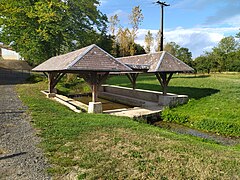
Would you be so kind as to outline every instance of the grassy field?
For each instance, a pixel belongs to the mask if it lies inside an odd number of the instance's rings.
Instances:
[[[47,88],[45,82],[39,82],[34,84],[23,84],[18,86],[18,92],[22,100],[29,108],[29,112],[32,117],[32,124],[37,128],[37,133],[42,139],[41,147],[43,148],[51,166],[49,172],[53,175],[54,179],[66,179],[70,178],[83,179],[240,179],[240,146],[222,146],[206,140],[184,135],[178,135],[162,129],[126,118],[100,114],[96,115],[83,113],[79,114],[75,113],[54,101],[46,98],[40,91]],[[195,82],[190,78],[183,78],[179,76],[174,78],[172,82],[176,84],[171,89],[178,89],[178,85],[183,85],[180,89],[188,91],[184,84],[189,81]],[[195,98],[193,96],[191,101],[200,101],[211,96],[215,96],[219,93],[219,89],[213,88],[212,93],[207,96]],[[150,83],[156,81],[151,77],[142,77],[138,86],[145,86],[145,82]],[[206,84],[202,83],[204,91],[208,92]],[[152,88],[156,90],[160,86],[152,84]],[[120,77],[121,83],[124,84],[124,80]],[[202,90],[196,87],[195,89]]]
[[[187,125],[188,126],[203,130],[221,134],[240,137],[240,74],[224,74],[202,75],[194,76],[196,75],[175,75],[170,82],[168,92],[179,94],[185,94],[189,96],[190,100],[188,104],[174,108],[165,110],[163,113],[163,118],[165,121],[174,122]],[[148,76],[140,76],[137,82],[137,88],[161,91],[160,86],[155,76]],[[128,79],[124,76],[114,76],[107,83],[124,86],[130,86]]]

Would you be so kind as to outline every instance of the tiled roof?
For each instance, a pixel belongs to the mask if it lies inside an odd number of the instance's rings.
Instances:
[[[100,48],[96,45],[95,46],[94,44],[89,46],[69,53],[54,57],[51,58],[33,69],[33,71],[47,72],[52,71],[104,71],[111,72],[132,71],[129,67],[117,60],[109,54]]]
[[[162,51],[162,52],[153,53],[141,55],[131,56],[127,57],[117,58],[117,60],[118,60],[132,68],[135,69],[134,67],[138,67],[139,70],[142,66],[142,69],[146,69],[146,67],[149,67],[147,72],[189,72],[193,71],[193,68],[192,68],[166,51]]]

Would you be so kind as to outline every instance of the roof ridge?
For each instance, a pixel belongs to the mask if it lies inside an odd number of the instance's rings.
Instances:
[[[115,59],[120,59],[133,57],[146,56],[147,54],[147,56],[155,54],[161,53],[164,51],[159,51],[161,52],[156,52],[143,54],[130,56],[120,57],[119,57]]]
[[[112,56],[112,55],[108,53],[100,47],[94,44],[94,45],[107,55],[111,57],[114,61],[122,65],[131,71],[133,70],[130,68],[125,64],[118,60],[116,60],[118,59]]]
[[[85,55],[92,49],[93,49],[93,47],[97,45],[93,44],[91,45],[90,45],[86,47],[85,46],[86,50],[82,53],[81,54],[81,55],[76,58],[76,59],[67,66],[68,67],[64,69],[68,69],[73,66]]]
[[[166,53],[166,51],[162,51],[162,53],[159,61],[156,67],[155,71],[156,71],[160,68],[161,64],[163,61],[164,57]]]

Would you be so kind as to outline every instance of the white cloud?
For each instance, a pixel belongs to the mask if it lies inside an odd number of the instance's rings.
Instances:
[[[109,18],[114,15],[117,14],[120,21],[120,24],[124,27],[128,25],[128,18],[129,14],[126,12],[120,9],[119,9],[115,11],[114,12],[107,15],[108,17]]]
[[[224,34],[235,34],[240,31],[239,30],[238,28],[232,28],[234,27],[228,28],[195,28],[185,29],[181,27],[171,30],[166,30],[164,33],[164,43],[171,42],[171,41],[175,42],[181,46],[187,48],[192,52],[193,58],[195,58],[202,54],[206,51],[210,51],[213,47],[217,45],[220,40],[226,35]],[[144,38],[148,30],[146,29],[140,29],[138,33],[138,37],[136,41],[136,42],[144,46],[145,45],[144,40]],[[153,33],[154,39],[156,35],[158,31],[158,30],[152,30],[150,31]],[[156,43],[155,41],[155,45],[156,47]]]

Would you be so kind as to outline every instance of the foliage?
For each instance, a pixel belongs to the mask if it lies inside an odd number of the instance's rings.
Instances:
[[[130,55],[132,55],[132,57],[135,53],[135,41],[137,34],[137,32],[139,28],[140,23],[142,22],[144,17],[142,13],[142,11],[140,7],[141,6],[135,6],[134,8],[133,6],[132,13],[129,17],[130,23],[132,25],[132,29],[130,33],[131,37],[130,35]]]
[[[128,28],[122,29],[124,28],[119,28],[117,35],[116,42],[117,40],[117,56],[119,57],[130,56],[131,54],[131,50],[130,52],[131,46],[131,33],[129,29]],[[142,54],[146,53],[145,52],[144,48],[141,45],[134,43],[134,49],[135,55]]]
[[[208,61],[209,59],[205,56],[201,56],[197,57],[194,61],[195,65],[194,68],[197,69],[198,72],[203,72],[207,71],[208,75],[209,74],[211,69],[212,69],[213,66],[212,61]]]
[[[153,36],[150,30],[149,30],[145,36],[145,42],[146,46],[145,49],[148,54],[151,50],[151,46],[153,45],[153,39],[154,41]]]
[[[120,22],[118,18],[118,15],[116,14],[110,17],[109,22],[109,29],[111,33],[112,39],[113,41],[111,54],[116,57],[120,57],[132,55],[141,54],[145,53],[144,48],[140,46],[141,45],[135,43],[135,40],[137,36],[137,32],[139,28],[139,26],[143,19],[143,16],[142,11],[139,6],[135,6],[137,7],[133,7],[132,12],[133,13],[129,15],[129,20],[132,27],[131,29],[121,27]]]
[[[168,52],[179,59],[184,62],[190,66],[191,66],[193,62],[192,61],[192,54],[193,53],[189,52],[189,49],[184,47],[180,47],[180,45],[179,45],[174,42],[169,42],[171,43],[167,43],[164,47],[164,51],[167,51]]]
[[[212,70],[214,72],[235,71],[240,72],[240,67],[239,69],[240,61],[239,57],[240,55],[240,46],[239,41],[232,36],[228,36],[230,37],[225,37],[219,42],[217,46],[212,49],[212,52],[207,52],[203,55],[195,59],[195,67],[198,71],[202,72],[206,72],[206,70],[209,74]],[[238,35],[235,36],[238,37]]]
[[[39,91],[46,88],[47,84],[42,82],[35,84],[23,84],[18,86],[18,92],[22,100],[27,106],[32,117],[31,122],[38,130],[38,134],[42,140],[41,145],[51,165],[49,171],[54,179],[137,179],[214,179],[239,179],[240,170],[239,169],[240,163],[238,147],[228,147],[206,142],[202,139],[184,135],[178,135],[154,126],[136,122],[128,118],[111,116],[104,114],[97,114],[75,113],[62,105],[52,100],[46,98]]]
[[[157,46],[155,50],[156,52],[160,52],[161,44],[161,31],[159,30],[156,35],[155,37],[156,43],[157,41]]]
[[[186,115],[184,115],[177,113],[175,113],[171,110],[167,108],[168,109],[166,109],[161,113],[161,117],[162,117],[164,121],[169,122],[173,122],[183,124],[188,122],[188,118],[190,118]]]
[[[114,32],[118,29],[117,28],[119,25],[120,20],[118,19],[118,15],[116,14],[112,16],[111,16],[109,20],[109,25],[110,23],[109,27],[112,37],[112,41],[113,41],[112,45],[112,49],[111,54],[115,57],[117,57],[117,48],[116,35],[118,35]]]
[[[5,44],[10,44],[13,49],[21,54],[21,56],[31,64],[36,65],[51,57],[91,44],[91,43],[101,35],[96,33],[96,29],[102,33],[106,28],[106,24],[107,18],[96,8],[100,1],[96,0],[70,0],[62,1],[54,0],[50,1],[44,0],[36,0],[32,1],[28,0],[24,1],[12,0],[1,0],[0,11],[0,24],[2,29],[0,35],[1,41]]]
[[[119,28],[117,35],[117,41],[119,45],[120,54],[122,54],[119,56],[127,56],[129,53],[130,55],[129,46],[131,42],[130,38],[131,36],[130,32],[128,28],[122,29],[124,28]]]

